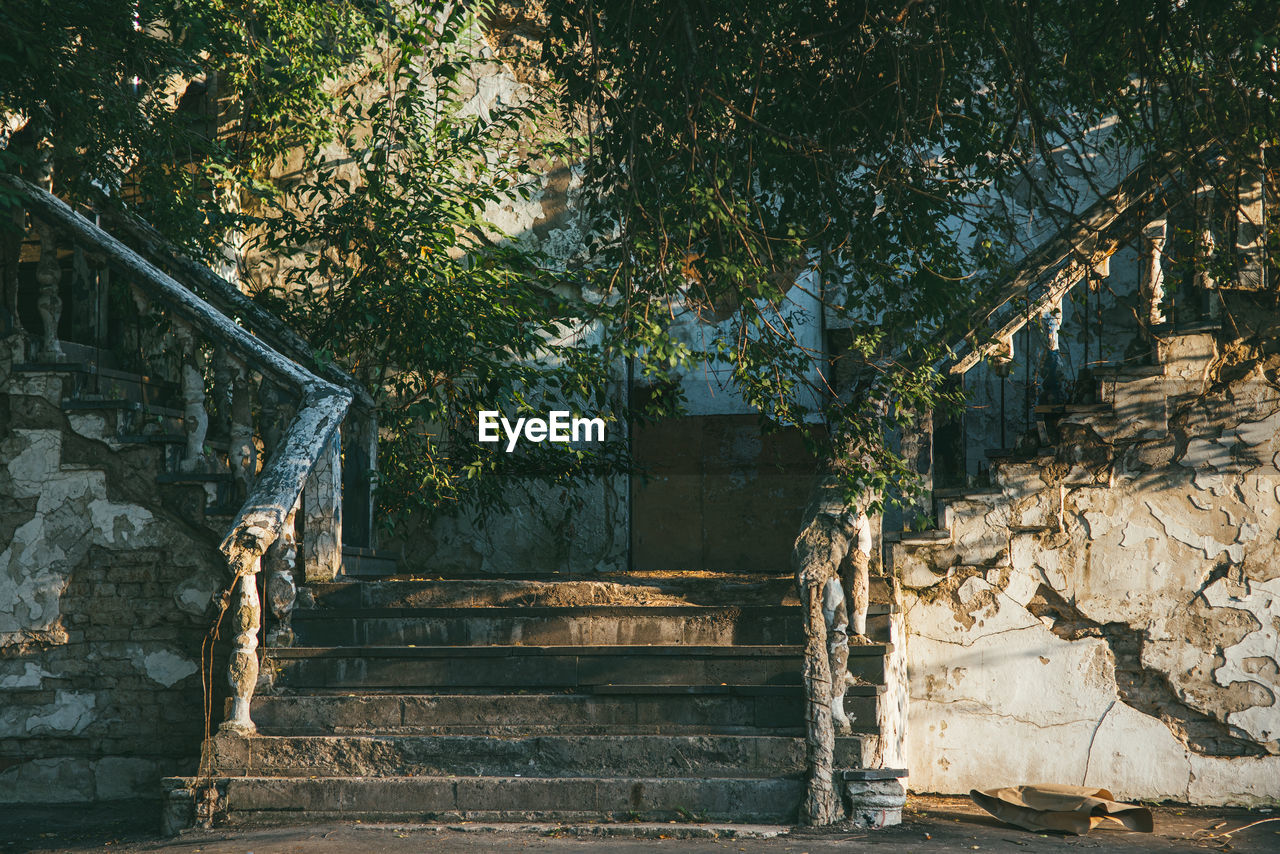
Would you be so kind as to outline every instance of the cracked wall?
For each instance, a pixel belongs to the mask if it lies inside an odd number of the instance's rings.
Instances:
[[[107,420],[62,412],[63,382],[52,374],[11,376],[11,349],[0,355],[0,412],[0,802],[54,803],[159,796],[159,777],[193,770],[202,735],[201,688],[197,665],[201,641],[212,620],[208,607],[223,574],[213,539],[172,516],[157,497],[155,448],[119,445],[107,438]]]
[[[1105,786],[1121,797],[1207,803],[1258,804],[1280,801],[1280,465],[1280,391],[1267,380],[1263,363],[1222,364],[1210,335],[1186,335],[1161,342],[1165,376],[1103,385],[1112,412],[1076,412],[1056,425],[1057,443],[1036,457],[996,464],[993,490],[951,503],[946,513],[952,540],[938,545],[895,547],[895,570],[903,580],[911,680],[909,753],[913,790],[966,793],[970,788],[1042,782]]]

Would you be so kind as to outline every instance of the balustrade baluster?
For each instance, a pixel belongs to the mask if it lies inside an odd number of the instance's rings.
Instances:
[[[296,504],[284,521],[280,534],[265,553],[263,560],[266,571],[266,595],[273,620],[266,634],[267,645],[278,647],[293,646],[294,634],[291,625],[291,617],[296,599],[295,567],[297,556],[295,528],[295,515],[298,508]]]
[[[253,562],[249,572],[240,576],[236,582],[231,616],[232,648],[228,666],[228,682],[231,689],[231,708],[227,718],[220,726],[220,730],[246,734],[255,732],[256,728],[251,718],[250,708],[259,673],[259,665],[257,653],[261,608],[256,578],[261,567],[261,558]]]
[[[1153,326],[1164,323],[1166,319],[1163,309],[1163,303],[1165,294],[1163,258],[1167,232],[1167,218],[1161,218],[1151,222],[1142,229],[1142,254],[1140,288],[1144,319],[1147,324]]]
[[[1237,213],[1237,248],[1240,254],[1239,287],[1250,290],[1263,290],[1266,286],[1265,244],[1266,240],[1264,200],[1264,172],[1263,149],[1257,149],[1241,175]]]
[[[184,418],[187,441],[180,469],[185,472],[198,472],[205,466],[204,448],[209,420],[205,405],[206,397],[204,389],[204,355],[191,327],[186,321],[175,319],[173,324],[181,360],[180,371]]]
[[[1215,292],[1217,285],[1212,269],[1216,247],[1212,225],[1215,194],[1213,185],[1205,180],[1194,191],[1194,207],[1196,219],[1196,241],[1194,267],[1195,271],[1194,282],[1198,292],[1206,301],[1209,319],[1216,319],[1220,316],[1221,304]]]
[[[57,258],[56,233],[50,225],[41,221],[37,227],[40,243],[40,257],[37,267],[36,278],[39,286],[37,308],[41,319],[43,332],[37,356],[38,361],[57,362],[65,358],[58,336],[58,331],[62,310],[62,302],[59,292],[62,275],[61,266]]]
[[[249,365],[275,378],[262,384],[263,440],[274,452],[263,475],[256,479],[234,523],[218,547],[232,574],[231,651],[227,673],[232,702],[222,731],[252,733],[255,729],[250,713],[260,671],[257,653],[262,625],[262,604],[257,581],[265,564],[272,612],[276,619],[270,638],[284,644],[291,638],[290,616],[296,594],[294,579],[297,548],[292,526],[305,487],[310,554],[331,579],[341,566],[341,440],[337,429],[352,402],[352,393],[316,376],[194,295],[134,251],[108,235],[47,192],[15,176],[0,174],[0,185],[17,190],[34,215],[48,221],[41,226],[41,254],[37,272],[43,288],[53,283],[50,268],[57,260],[51,237],[54,226],[91,251],[100,252],[137,287],[133,292],[140,313],[132,335],[120,336],[140,354],[139,372],[179,379],[187,443],[181,469],[192,472],[205,464],[204,446],[209,423],[204,386],[207,348],[214,345],[245,355],[232,380],[231,418],[241,432],[238,467],[243,478],[257,467],[248,450],[253,444]],[[46,338],[55,344],[59,306],[45,299]],[[160,374],[150,368],[154,365],[177,368]],[[148,313],[151,298],[164,310]],[[338,374],[344,385],[352,381],[342,373]],[[281,519],[285,507],[291,508],[288,519]]]
[[[303,495],[304,528],[303,553],[304,578],[307,583],[329,581],[337,577],[342,567],[342,508],[341,433],[338,430],[322,452],[305,485]]]
[[[345,542],[360,546],[371,547],[375,546],[374,515],[375,493],[377,482],[377,421],[374,412],[352,409],[343,425],[345,454],[343,469],[343,533]]]
[[[901,452],[904,459],[915,473],[921,477],[923,493],[913,498],[906,509],[917,517],[931,519],[934,513],[933,506],[933,414],[931,409],[915,410],[913,422],[903,428],[901,442]]]
[[[213,367],[212,372],[213,401],[211,419],[211,429],[217,435],[229,436],[231,429],[231,412],[233,393],[233,377],[235,370],[234,360],[225,347],[215,347],[212,362]]]
[[[43,219],[35,221],[40,243],[40,256],[37,266],[36,278],[39,286],[37,308],[42,324],[43,332],[37,357],[39,361],[56,362],[65,358],[58,336],[58,331],[62,310],[60,287],[62,275],[61,266],[57,256],[56,232],[51,223]],[[52,139],[46,131],[38,136],[34,184],[52,193],[53,177],[52,155],[53,151]]]
[[[287,392],[264,376],[259,386],[260,432],[263,443],[263,457],[269,459],[278,446],[284,430],[290,418],[290,409]]]
[[[6,313],[7,333],[15,335],[25,335],[19,312],[20,274],[21,249],[26,227],[26,216],[25,209],[17,205],[11,213],[11,221],[0,227],[0,288],[3,292],[3,305]]]
[[[110,298],[111,288],[111,279],[110,266],[106,258],[101,253],[90,253],[90,260],[93,266],[95,281],[95,293],[94,344],[99,349],[114,348],[118,342],[111,341],[112,309]]]
[[[253,439],[252,392],[248,367],[243,361],[232,359],[229,365],[230,376],[229,437],[229,465],[238,487],[238,495],[246,496],[257,474],[257,449]]]

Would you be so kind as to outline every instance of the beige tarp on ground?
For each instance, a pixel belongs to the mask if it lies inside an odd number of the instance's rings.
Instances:
[[[1115,820],[1133,831],[1152,832],[1153,822],[1150,810],[1144,807],[1116,802],[1111,792],[1101,788],[1044,784],[1009,787],[982,791],[972,790],[970,795],[974,802],[1002,821],[1033,831],[1049,830],[1084,835],[1105,819]]]

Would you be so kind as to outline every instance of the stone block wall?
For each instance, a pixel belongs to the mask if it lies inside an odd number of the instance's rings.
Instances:
[[[1104,786],[1120,797],[1218,804],[1259,804],[1280,802],[1280,407],[1274,361],[1218,357],[1211,335],[1171,337],[1160,344],[1165,378],[1120,385],[1110,391],[1116,413],[1080,413],[1063,419],[1059,444],[1039,459],[996,468],[999,493],[957,504],[950,510],[951,543],[924,547],[898,546],[893,557],[903,584],[911,683],[908,762],[915,791],[962,793],[972,788],[1044,782]]]
[[[210,603],[224,576],[213,537],[169,513],[157,495],[158,452],[154,447],[121,445],[107,438],[109,417],[62,412],[62,379],[50,374],[11,376],[12,357],[8,350],[0,360],[0,802],[52,803],[160,796],[160,776],[195,771],[203,730],[202,695],[198,664],[201,641],[212,620]]]
[[[792,548],[819,473],[818,461],[807,451],[799,431],[791,429],[765,433],[754,415],[696,415],[638,427],[633,439],[632,456],[642,473],[632,477],[632,566],[646,571],[697,570],[740,572],[786,573],[790,569]]]
[[[401,572],[426,575],[556,573],[588,573],[622,571],[627,567],[627,512],[626,477],[595,478],[575,487],[529,483],[512,485],[512,506],[506,511],[491,511],[484,516],[467,513],[432,520],[410,519],[395,536],[383,535],[379,545],[389,553],[399,553]]]

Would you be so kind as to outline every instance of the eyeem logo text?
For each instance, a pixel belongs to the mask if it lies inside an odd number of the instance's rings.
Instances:
[[[568,410],[552,410],[546,419],[535,417],[517,419],[514,424],[495,410],[481,410],[479,414],[478,440],[482,443],[501,442],[499,427],[506,438],[506,452],[512,452],[522,437],[526,440],[537,443],[545,441],[564,443],[586,441],[605,441],[605,419],[573,417]]]

